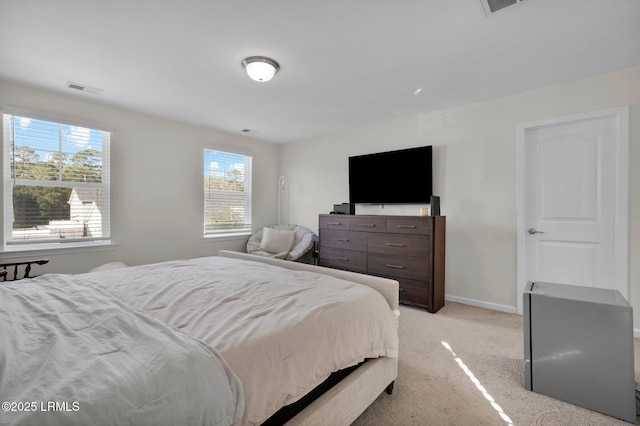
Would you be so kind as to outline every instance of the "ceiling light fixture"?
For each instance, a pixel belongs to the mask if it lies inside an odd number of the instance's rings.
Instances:
[[[275,74],[277,73],[280,68],[277,62],[267,57],[259,56],[253,56],[247,58],[242,61],[242,64],[250,78],[259,82],[266,82],[272,79]]]

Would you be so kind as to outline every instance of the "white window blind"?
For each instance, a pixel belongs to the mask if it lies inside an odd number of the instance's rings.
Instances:
[[[15,246],[30,244],[58,244],[72,242],[88,242],[110,239],[110,215],[109,158],[110,132],[92,128],[41,119],[33,116],[4,113],[3,117],[4,139],[3,171],[4,177],[4,237],[5,249]]]
[[[204,236],[242,235],[251,234],[251,191],[252,157],[250,156],[208,149],[204,149]]]

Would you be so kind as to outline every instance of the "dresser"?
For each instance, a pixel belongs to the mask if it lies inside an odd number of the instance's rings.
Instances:
[[[324,214],[319,216],[319,265],[396,279],[400,284],[400,303],[426,308],[430,312],[435,313],[444,305],[446,217],[362,215],[334,215]]]

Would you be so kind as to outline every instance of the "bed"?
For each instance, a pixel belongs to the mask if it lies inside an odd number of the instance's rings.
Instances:
[[[385,389],[389,390],[397,375],[398,338],[397,333],[398,283],[391,280],[240,253],[221,251],[218,256],[174,261],[74,275],[49,274],[0,286],[0,396],[12,405],[2,408],[0,424],[190,424],[235,425],[274,424],[274,416],[302,401],[335,372],[355,369],[300,411],[287,424],[350,424]]]

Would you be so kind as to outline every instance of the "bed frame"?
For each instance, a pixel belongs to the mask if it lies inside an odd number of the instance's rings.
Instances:
[[[398,370],[398,358],[381,357],[367,361],[323,394],[286,423],[289,426],[300,426],[325,424],[338,425],[349,425],[358,418],[375,399],[383,392],[391,393]],[[399,283],[394,280],[295,262],[231,251],[221,250],[218,255],[224,257],[243,259],[280,266],[291,270],[316,272],[369,286],[380,293],[387,301],[393,311],[397,312],[399,308]]]
[[[6,263],[0,264],[0,281],[4,282],[7,281],[14,281],[26,278],[30,278],[30,274],[33,264],[42,265],[46,264],[50,261],[47,259],[40,259],[42,260],[37,260],[18,262]],[[19,267],[21,267],[24,266],[23,276],[19,278]],[[13,269],[13,276],[10,276],[9,271],[11,269]]]

